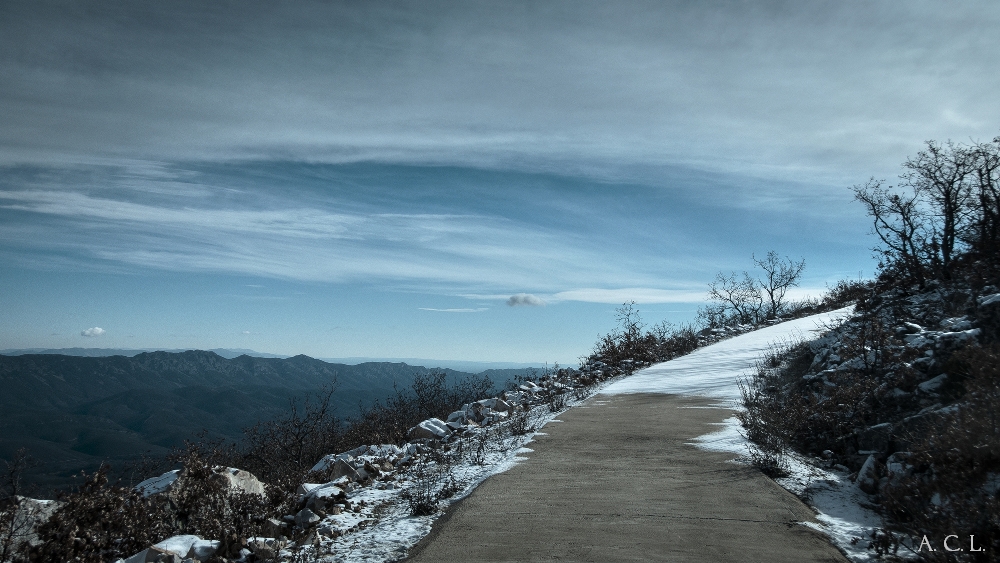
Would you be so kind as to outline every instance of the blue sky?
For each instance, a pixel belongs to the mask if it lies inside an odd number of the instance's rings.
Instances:
[[[927,139],[987,139],[999,134],[997,5],[875,2],[642,3],[530,2],[311,3],[215,5],[169,1],[152,4],[6,2],[0,13],[0,160],[0,347],[252,348],[264,352],[332,357],[416,357],[463,360],[572,363],[614,324],[614,306],[634,299],[646,321],[690,321],[716,271],[747,268],[752,254],[771,250],[807,261],[802,294],[817,294],[828,282],[873,272],[867,221],[846,188],[872,176],[891,179]],[[536,297],[517,307],[507,302],[520,293]]]

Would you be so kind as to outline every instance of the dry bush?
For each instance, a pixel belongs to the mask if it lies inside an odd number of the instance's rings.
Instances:
[[[757,363],[755,372],[751,376],[738,380],[742,409],[735,415],[743,427],[748,443],[750,462],[772,478],[787,475],[787,464],[785,458],[791,442],[801,426],[801,404],[796,401],[797,396],[786,392],[787,380],[795,377],[789,373],[793,369],[782,358],[797,357],[796,350],[800,356],[808,351],[804,346],[784,345],[770,348]]]
[[[4,467],[0,484],[0,563],[8,563],[14,561],[27,547],[26,542],[31,538],[37,520],[41,514],[40,508],[29,502],[22,496],[26,493],[22,480],[26,471],[38,465],[23,447],[14,453],[11,460],[3,460]]]
[[[526,409],[514,413],[510,417],[507,425],[510,433],[516,436],[522,436],[534,430],[530,423],[530,412]]]
[[[173,531],[170,514],[163,499],[143,496],[133,488],[109,483],[108,476],[111,467],[104,465],[92,475],[83,475],[84,481],[77,491],[61,495],[59,500],[64,503],[47,522],[39,526],[37,533],[40,541],[27,555],[29,561],[71,561],[85,563],[101,563],[129,556],[171,535]]]
[[[955,365],[964,365],[966,394],[963,401],[953,413],[943,416],[940,424],[932,426],[922,441],[915,446],[908,460],[913,474],[890,480],[881,492],[887,517],[883,534],[890,536],[894,534],[918,541],[925,535],[937,542],[951,534],[958,534],[966,542],[969,535],[975,535],[977,545],[985,551],[962,554],[968,561],[1000,561],[1000,500],[997,495],[1000,486],[1000,347],[994,346],[988,349],[973,347],[957,352]],[[946,560],[941,553],[931,554],[925,550],[921,555],[930,560]]]

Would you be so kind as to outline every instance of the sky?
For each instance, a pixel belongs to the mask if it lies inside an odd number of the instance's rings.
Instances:
[[[615,307],[634,300],[645,322],[691,323],[716,272],[751,268],[751,258],[771,251],[807,262],[798,297],[819,295],[828,283],[875,273],[869,222],[847,188],[873,177],[893,181],[926,140],[989,140],[999,134],[1000,5],[993,2],[693,2],[432,2],[150,2],[1,0],[0,16],[0,348],[250,348],[263,352],[320,357],[424,358],[573,364],[615,325]]]

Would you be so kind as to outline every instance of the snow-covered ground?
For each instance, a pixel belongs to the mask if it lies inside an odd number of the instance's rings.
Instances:
[[[607,394],[640,393],[663,393],[710,397],[736,401],[740,396],[736,383],[738,377],[746,373],[770,346],[815,339],[830,326],[834,326],[852,310],[848,308],[784,322],[728,339],[696,350],[689,354],[673,360],[651,366],[604,388],[600,393]]]
[[[705,347],[677,359],[651,366],[605,387],[601,394],[658,393],[719,398],[720,406],[735,407],[740,395],[737,380],[754,369],[755,364],[769,348],[814,339],[850,314],[849,308],[778,324]],[[790,476],[776,481],[786,489],[802,498],[816,510],[818,523],[802,523],[826,534],[852,561],[869,561],[872,557],[867,548],[870,531],[880,523],[878,516],[861,506],[868,498],[849,478],[847,473],[822,469],[795,455],[788,460]],[[741,427],[736,418],[732,417],[721,424],[718,431],[696,438],[694,444],[707,450],[747,454],[747,443],[740,431]]]

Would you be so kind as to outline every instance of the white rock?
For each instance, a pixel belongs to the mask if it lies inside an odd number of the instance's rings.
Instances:
[[[855,483],[866,493],[872,494],[876,491],[878,480],[876,462],[873,455],[869,455],[859,472]]]
[[[178,478],[179,470],[171,470],[159,476],[147,479],[139,483],[135,488],[137,491],[141,492],[144,497],[163,492],[169,489]]]
[[[187,554],[187,558],[195,559],[199,561],[203,561],[208,559],[213,556],[217,552],[221,545],[220,540],[205,540],[199,539],[192,544],[190,550]]]
[[[446,423],[436,418],[431,418],[420,423],[416,426],[410,429],[408,433],[411,438],[422,439],[420,438],[435,439],[443,438],[451,434],[451,430]]]

